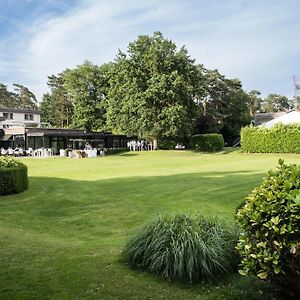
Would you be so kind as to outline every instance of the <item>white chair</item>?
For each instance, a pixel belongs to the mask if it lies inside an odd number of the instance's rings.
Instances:
[[[32,148],[31,147],[27,149],[26,152],[27,156],[33,156],[33,152],[34,152]]]
[[[8,148],[7,153],[8,151],[8,155],[13,156],[14,154],[14,150],[12,148]]]

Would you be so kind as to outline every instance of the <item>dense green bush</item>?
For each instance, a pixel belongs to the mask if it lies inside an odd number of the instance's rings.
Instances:
[[[28,183],[27,166],[21,163],[21,162],[9,157],[0,157],[0,195],[4,195],[9,194],[22,192],[28,188]]]
[[[176,280],[186,282],[198,282],[202,280],[215,279],[227,273],[237,269],[238,261],[235,247],[237,240],[237,234],[224,229],[220,222],[215,220],[209,220],[201,216],[176,215],[176,216],[159,217],[155,222],[144,227],[128,242],[123,252],[123,256],[126,263],[132,267],[147,271],[158,276],[162,276],[170,280]]]
[[[224,140],[222,135],[220,134],[213,133],[209,134],[201,134],[193,135],[191,138],[191,148],[198,151],[204,151],[208,152],[219,151],[223,149],[224,147]]]
[[[241,147],[242,151],[246,152],[255,153],[300,153],[300,125],[295,124],[289,125],[278,124],[270,128],[249,126],[242,128],[241,133]]]
[[[286,165],[280,159],[278,171],[269,171],[268,175],[264,180],[261,186],[255,189],[246,199],[245,204],[237,211],[237,219],[243,230],[240,236],[237,248],[242,257],[240,274],[254,274],[263,279],[269,279],[274,282],[285,290],[290,292],[290,298],[294,297],[300,299],[300,189],[300,166],[294,165]]]

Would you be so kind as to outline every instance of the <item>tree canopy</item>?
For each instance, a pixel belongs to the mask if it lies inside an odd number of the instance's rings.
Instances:
[[[88,130],[104,130],[106,125],[105,106],[104,102],[108,88],[108,81],[107,76],[109,65],[96,66],[89,62],[85,62],[74,69],[67,69],[57,75],[52,75],[48,77],[48,82],[51,92],[44,95],[40,107],[42,114],[42,119],[54,126],[63,127],[81,128]]]
[[[196,93],[196,86],[200,84],[201,78],[199,70],[189,56],[185,48],[177,49],[176,45],[171,41],[163,37],[161,33],[157,32],[150,36],[139,36],[137,40],[129,44],[127,54],[120,51],[113,65],[110,76],[110,87],[108,95],[107,116],[108,126],[115,131],[147,138],[152,138],[155,142],[160,139],[174,137],[180,139],[191,134],[196,113],[196,104],[194,100]]]
[[[26,87],[20,84],[13,84],[14,90],[14,92],[8,91],[7,86],[2,83],[0,83],[0,106],[5,107],[16,108],[29,109],[36,110],[38,107],[37,101],[35,95]]]

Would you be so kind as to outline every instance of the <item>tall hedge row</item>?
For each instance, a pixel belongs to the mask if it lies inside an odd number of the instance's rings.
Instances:
[[[286,125],[278,124],[270,128],[249,126],[242,128],[241,133],[241,147],[242,151],[246,152],[255,153],[300,153],[300,125],[296,124]]]
[[[197,151],[203,151],[208,152],[219,151],[223,149],[224,147],[224,140],[222,135],[220,134],[213,133],[211,134],[197,134],[192,136],[191,139],[191,148]]]
[[[0,195],[4,195],[23,192],[28,188],[28,181],[27,166],[20,162],[11,158],[1,157],[0,160]]]

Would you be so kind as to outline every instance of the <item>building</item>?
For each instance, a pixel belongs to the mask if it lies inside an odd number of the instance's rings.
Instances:
[[[54,154],[58,154],[60,149],[64,149],[68,148],[73,149],[83,149],[87,143],[94,148],[100,149],[119,148],[127,147],[127,135],[114,135],[109,132],[88,132],[84,130],[69,129],[49,128],[43,127],[48,124],[40,122],[40,112],[32,110],[7,108],[0,108],[0,147],[9,148],[7,147],[15,148],[19,146],[26,149],[50,148],[54,150]]]
[[[40,127],[41,125],[40,111],[37,110],[23,109],[12,108],[0,107],[0,129],[15,127]]]
[[[269,121],[262,124],[260,125],[263,127],[270,128],[277,124],[281,124],[280,123],[285,125],[294,124],[300,124],[300,112],[298,111],[292,111],[288,113],[285,113]]]
[[[258,126],[270,121],[277,118],[282,116],[286,114],[286,112],[279,112],[273,113],[275,112],[271,112],[269,113],[256,113],[254,117],[254,121],[253,122],[255,126]]]

